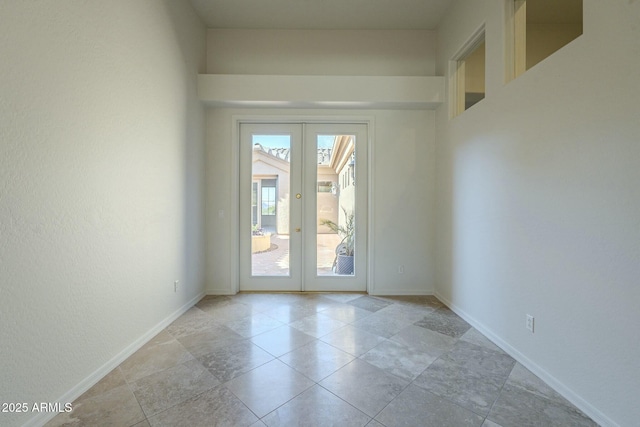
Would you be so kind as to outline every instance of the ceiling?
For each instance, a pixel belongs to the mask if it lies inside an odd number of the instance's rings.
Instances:
[[[191,0],[193,6],[208,28],[223,29],[349,29],[362,30],[435,29],[453,0]]]

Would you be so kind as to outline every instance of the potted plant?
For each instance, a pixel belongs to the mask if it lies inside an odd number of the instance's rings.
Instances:
[[[270,249],[271,245],[270,239],[271,235],[270,233],[265,233],[257,224],[252,226],[252,253],[257,253],[266,251]]]
[[[327,219],[321,219],[319,224],[325,226],[342,237],[341,241],[336,248],[336,257],[334,260],[334,269],[337,274],[346,275],[350,275],[354,274],[354,260],[355,238],[355,222],[354,213],[350,213],[343,207],[344,216],[345,220],[343,225],[339,225],[332,221]]]

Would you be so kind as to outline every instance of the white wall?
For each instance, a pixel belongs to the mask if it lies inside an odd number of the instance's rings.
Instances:
[[[432,31],[417,30],[409,31],[320,30],[238,30],[208,29],[207,34],[207,74],[323,75],[410,76],[434,76],[436,34]]]
[[[373,218],[372,241],[368,244],[374,248],[372,287],[371,292],[378,294],[428,294],[434,291],[434,226],[435,172],[434,156],[435,144],[435,115],[433,111],[263,109],[211,109],[207,113],[207,237],[207,293],[232,293],[238,254],[234,241],[233,216],[237,209],[233,204],[234,196],[234,145],[232,134],[233,115],[272,116],[288,118],[317,116],[332,117],[371,117],[375,119],[375,128],[370,130],[373,142],[372,184]],[[335,75],[434,76],[436,37],[434,31],[234,30],[207,30],[207,72],[219,74]],[[398,264],[406,266],[404,275],[397,274]],[[218,214],[221,210],[226,214],[222,219]],[[293,93],[291,101],[298,101]]]
[[[434,111],[334,110],[266,110],[209,109],[207,115],[207,191],[207,292],[212,294],[221,293],[233,293],[234,268],[237,264],[237,248],[234,244],[234,217],[237,213],[233,183],[235,178],[233,169],[235,143],[232,137],[233,116],[276,116],[288,118],[319,116],[324,117],[374,117],[373,144],[374,160],[371,165],[373,180],[370,184],[372,191],[373,230],[370,245],[375,249],[371,262],[374,271],[372,294],[432,294],[434,289],[434,248],[435,232],[433,226],[435,189],[434,136]],[[399,275],[396,269],[399,264],[405,265],[405,274]],[[219,217],[219,211],[224,211],[224,218]]]
[[[640,93],[637,77],[640,66],[640,2],[584,0],[584,34],[509,84],[504,85],[503,1],[457,0],[439,29],[438,74],[446,75],[447,61],[476,29],[485,21],[487,33],[487,98],[451,121],[444,106],[437,110],[438,214],[437,293],[463,315],[505,347],[603,425],[637,426],[640,410],[637,404],[640,349],[633,332],[640,328],[640,288],[637,281],[640,276],[640,189],[638,100]],[[536,316],[535,335],[525,330],[525,314]]]
[[[188,4],[166,0],[83,2],[70,0],[0,1],[0,250],[0,402],[68,402],[106,373],[104,369],[147,337],[148,333],[203,292],[203,142],[204,114],[196,95],[196,75],[205,68],[205,29]],[[0,413],[1,426],[21,425],[35,414],[22,415]],[[173,282],[180,279],[180,289],[174,294]]]

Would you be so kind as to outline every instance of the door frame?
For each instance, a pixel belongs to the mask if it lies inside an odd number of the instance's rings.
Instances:
[[[374,139],[375,121],[375,116],[349,115],[292,115],[288,114],[276,115],[267,115],[240,114],[232,115],[231,138],[232,153],[231,200],[230,210],[231,234],[230,250],[232,254],[230,265],[231,288],[234,294],[239,292],[240,288],[240,172],[240,124],[270,124],[274,123],[301,124],[362,124],[367,126],[367,225],[366,229],[367,241],[366,292],[372,295],[374,286],[373,271],[374,242],[373,237],[374,224],[373,207],[374,196],[373,192],[374,184],[374,176],[372,172],[374,157],[373,143]]]

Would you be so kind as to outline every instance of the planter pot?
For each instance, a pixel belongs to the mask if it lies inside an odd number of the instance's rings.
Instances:
[[[268,250],[271,246],[270,240],[271,234],[259,236],[252,236],[252,253],[262,252]]]
[[[354,275],[354,257],[345,255],[338,255],[336,266],[336,274],[343,275]]]

